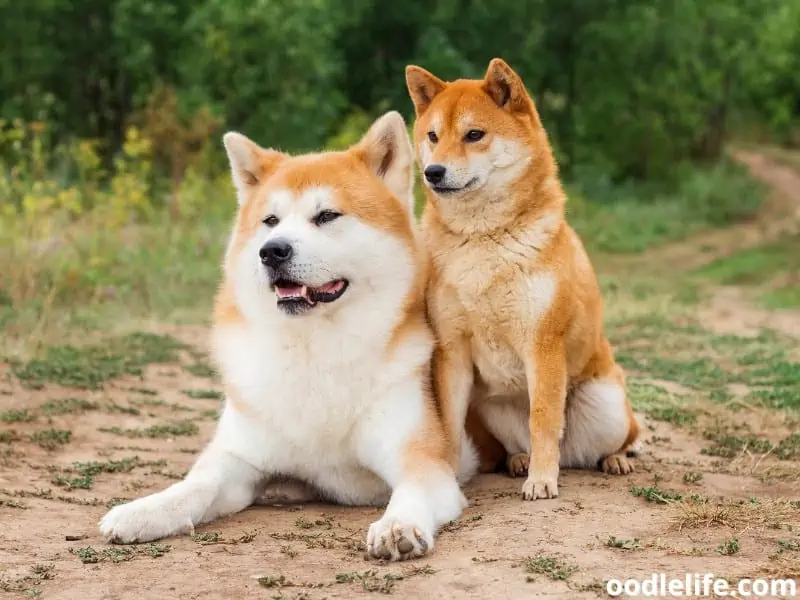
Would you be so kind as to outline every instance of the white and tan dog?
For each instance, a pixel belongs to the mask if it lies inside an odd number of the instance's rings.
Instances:
[[[99,522],[102,533],[112,542],[142,542],[192,530],[193,526],[245,509],[278,477],[292,477],[313,487],[322,499],[350,505],[388,505],[382,518],[369,527],[366,550],[374,557],[398,560],[420,556],[432,550],[437,527],[459,516],[466,503],[448,459],[447,441],[429,385],[433,337],[425,318],[426,256],[414,230],[412,152],[402,116],[392,111],[376,121],[361,141],[347,151],[293,156],[262,148],[236,132],[224,136],[240,207],[224,263],[225,277],[215,305],[213,350],[226,387],[226,403],[214,437],[184,480],[166,490],[114,508]],[[474,469],[475,453],[467,443],[459,475],[467,479]]]

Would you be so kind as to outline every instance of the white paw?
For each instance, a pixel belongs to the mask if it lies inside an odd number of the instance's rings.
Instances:
[[[193,526],[188,516],[181,516],[170,503],[161,501],[157,495],[139,499],[130,503],[117,506],[108,512],[99,522],[99,527],[102,534],[107,541],[115,543],[125,543],[146,542],[192,530]]]
[[[432,533],[425,531],[420,527],[412,524],[403,523],[389,516],[385,516],[370,526],[367,537],[367,553],[374,558],[396,561],[422,557],[433,549],[434,542]]]
[[[529,471],[529,475],[522,487],[522,495],[524,500],[549,499],[558,497],[558,484],[557,486],[558,473],[557,468],[554,473]]]

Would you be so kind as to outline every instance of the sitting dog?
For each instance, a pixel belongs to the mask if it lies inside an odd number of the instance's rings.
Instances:
[[[191,530],[196,525],[245,509],[274,481],[287,477],[309,484],[323,500],[352,505],[388,505],[382,517],[367,530],[367,551],[372,557],[397,560],[422,556],[433,549],[436,530],[459,515],[466,504],[448,455],[447,442],[430,387],[430,363],[435,341],[424,314],[428,258],[416,235],[413,213],[413,155],[401,114],[390,111],[374,123],[361,141],[346,151],[291,156],[259,146],[235,131],[223,136],[240,207],[224,261],[224,279],[215,304],[212,350],[226,389],[226,402],[213,438],[184,479],[165,490],[112,509],[100,522],[101,533],[112,542],[143,542]],[[475,468],[474,450],[466,446],[458,474],[466,480]]]
[[[432,262],[429,302],[430,317],[439,341],[433,363],[437,396],[456,459],[466,420],[475,440],[499,441],[507,453],[507,466],[512,475],[528,475],[521,491],[525,499],[557,497],[559,467],[600,467],[608,473],[629,473],[633,467],[626,455],[638,436],[638,426],[626,396],[624,377],[603,331],[603,304],[594,270],[581,242],[564,218],[565,195],[544,127],[520,77],[502,60],[494,59],[483,80],[459,80],[448,84],[422,68],[410,65],[406,72],[407,86],[416,111],[414,139],[426,186],[427,203],[423,217],[423,229]]]

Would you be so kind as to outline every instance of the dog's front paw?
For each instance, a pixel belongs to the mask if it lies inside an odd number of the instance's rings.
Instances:
[[[367,537],[367,553],[374,558],[396,561],[422,557],[432,550],[434,542],[432,534],[415,525],[401,522],[391,517],[385,516],[370,526]]]
[[[524,500],[549,499],[558,497],[558,468],[553,471],[537,471],[529,470],[529,475],[522,487],[522,495]]]
[[[99,522],[99,529],[106,540],[113,543],[126,543],[147,542],[194,529],[191,520],[177,516],[175,512],[152,497],[146,497],[130,503],[117,506],[108,512]]]
[[[625,454],[617,453],[602,459],[600,467],[603,472],[607,474],[622,475],[626,475],[634,471],[633,463]]]

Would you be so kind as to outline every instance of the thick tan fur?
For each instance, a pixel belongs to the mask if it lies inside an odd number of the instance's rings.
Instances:
[[[534,104],[517,74],[503,60],[493,59],[483,80],[458,80],[448,84],[421,68],[409,65],[406,72],[408,88],[417,113],[413,139],[422,171],[429,165],[445,165],[455,181],[467,181],[463,191],[440,193],[428,185],[422,229],[433,258],[427,308],[439,342],[433,358],[435,387],[455,460],[470,403],[469,431],[481,449],[481,470],[490,470],[499,457],[495,438],[504,443],[511,475],[529,473],[522,492],[526,499],[556,497],[559,466],[587,466],[595,450],[583,446],[595,436],[600,442],[595,463],[608,472],[626,473],[633,469],[625,454],[638,437],[638,426],[624,392],[624,375],[603,332],[603,303],[594,271],[580,239],[564,219],[565,196],[548,139]],[[527,438],[515,448],[513,431],[527,420]],[[478,140],[466,139],[472,130],[486,133]]]

